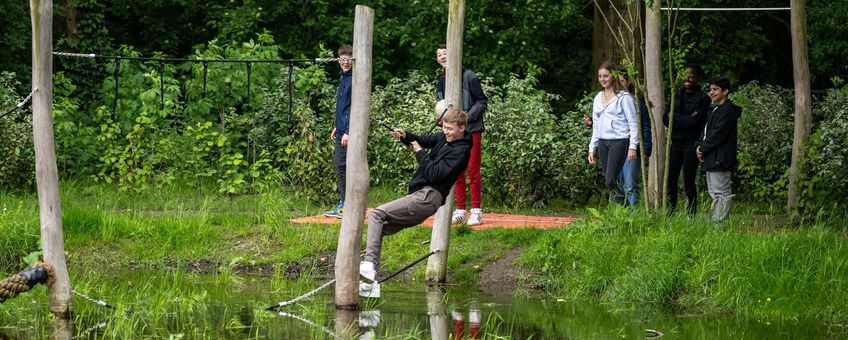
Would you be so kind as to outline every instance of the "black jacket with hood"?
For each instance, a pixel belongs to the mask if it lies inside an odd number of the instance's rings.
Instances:
[[[708,114],[705,128],[697,143],[704,157],[704,161],[702,167],[704,171],[733,171],[736,165],[737,147],[737,129],[738,119],[741,117],[742,109],[727,99],[724,103],[711,109]]]
[[[407,132],[401,142],[407,145],[416,140],[423,149],[414,154],[419,165],[409,185],[408,193],[412,193],[425,187],[430,186],[437,190],[442,196],[442,204],[443,204],[459,174],[466,169],[469,161],[472,143],[471,134],[466,130],[462,138],[448,143],[444,134],[440,133],[420,136]],[[424,149],[430,149],[429,154]]]

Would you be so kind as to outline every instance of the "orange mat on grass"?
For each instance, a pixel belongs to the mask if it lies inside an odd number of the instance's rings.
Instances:
[[[566,227],[572,222],[579,218],[573,217],[542,216],[512,215],[508,214],[484,213],[482,224],[469,227],[473,230],[481,230],[491,228],[540,228],[544,229],[551,228],[561,228]],[[320,216],[310,216],[292,219],[292,223],[299,223],[340,224],[342,219]],[[431,216],[420,225],[430,227],[433,225],[433,217]]]

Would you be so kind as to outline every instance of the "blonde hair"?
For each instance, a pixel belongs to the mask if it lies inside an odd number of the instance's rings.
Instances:
[[[444,115],[443,122],[454,124],[461,126],[467,126],[467,113],[459,109],[454,108],[450,108]]]

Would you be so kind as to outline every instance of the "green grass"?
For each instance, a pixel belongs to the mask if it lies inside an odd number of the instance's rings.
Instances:
[[[797,318],[842,321],[848,319],[848,240],[842,232],[816,225],[792,229],[753,230],[726,227],[716,228],[711,222],[679,216],[659,217],[617,209],[611,209],[593,219],[574,224],[570,229],[551,231],[523,256],[522,263],[542,274],[535,278],[555,295],[573,298],[587,298],[625,308],[632,305],[659,307],[683,313],[708,314],[732,314],[768,318]],[[741,215],[735,225],[756,223]]]
[[[811,220],[799,227],[772,228],[769,224],[776,219],[765,219],[760,207],[753,213],[742,204],[737,205],[732,228],[718,229],[702,218],[656,216],[622,209],[589,210],[590,219],[574,223],[570,229],[543,230],[535,229],[516,230],[494,229],[475,231],[462,227],[453,229],[448,260],[449,282],[474,285],[484,267],[516,248],[529,249],[520,259],[520,265],[532,275],[529,284],[544,287],[551,296],[593,300],[624,309],[640,306],[693,314],[733,314],[756,317],[845,321],[848,315],[848,247],[844,225],[833,219]],[[90,286],[93,291],[110,291],[93,283],[98,274],[133,269],[173,270],[193,261],[211,261],[217,280],[230,283],[244,278],[234,272],[239,265],[272,266],[276,269],[269,290],[279,293],[292,287],[292,281],[282,277],[286,264],[301,263],[304,274],[298,280],[304,291],[315,284],[315,276],[326,275],[330,262],[318,269],[317,259],[335,254],[340,225],[292,224],[290,218],[318,214],[329,208],[331,204],[304,200],[285,190],[233,197],[220,196],[212,189],[189,187],[168,187],[140,193],[118,191],[114,186],[83,181],[68,181],[62,186],[63,220],[67,256],[76,288]],[[38,204],[34,194],[0,194],[0,273],[4,276],[20,270],[22,257],[39,249]],[[429,251],[430,228],[412,228],[385,239],[381,271],[392,272]],[[370,207],[400,196],[396,188],[376,188],[370,191]],[[396,279],[413,282],[424,280],[425,265],[418,265]],[[536,214],[551,214],[551,208],[528,209],[521,212]],[[486,211],[511,212],[512,208],[494,206]],[[181,291],[179,296],[200,296],[192,291]],[[131,301],[134,297],[122,298],[118,289],[117,299]],[[139,288],[125,287],[127,295]],[[159,296],[164,300],[177,297]]]

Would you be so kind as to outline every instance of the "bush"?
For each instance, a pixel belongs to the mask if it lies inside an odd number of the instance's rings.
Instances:
[[[848,179],[845,175],[845,168],[848,163],[848,151],[845,147],[848,143],[848,85],[838,89],[829,90],[825,98],[814,106],[814,116],[821,119],[811,139],[809,150],[809,160],[808,167],[810,176],[805,198],[826,206],[833,202],[844,202],[844,198],[848,193]]]
[[[0,75],[0,116],[0,138],[0,154],[3,158],[0,162],[0,188],[16,189],[31,188],[34,182],[34,167],[35,161],[32,136],[33,132],[31,119],[32,115],[29,104],[20,109],[11,110],[25,97],[17,94],[15,90],[19,85],[13,73],[3,71]]]
[[[741,86],[730,98],[744,109],[738,126],[738,163],[736,177],[738,181],[733,191],[740,193],[741,198],[770,202],[785,202],[788,182],[788,171],[791,161],[791,150],[793,139],[793,93],[787,89],[754,82]]]

